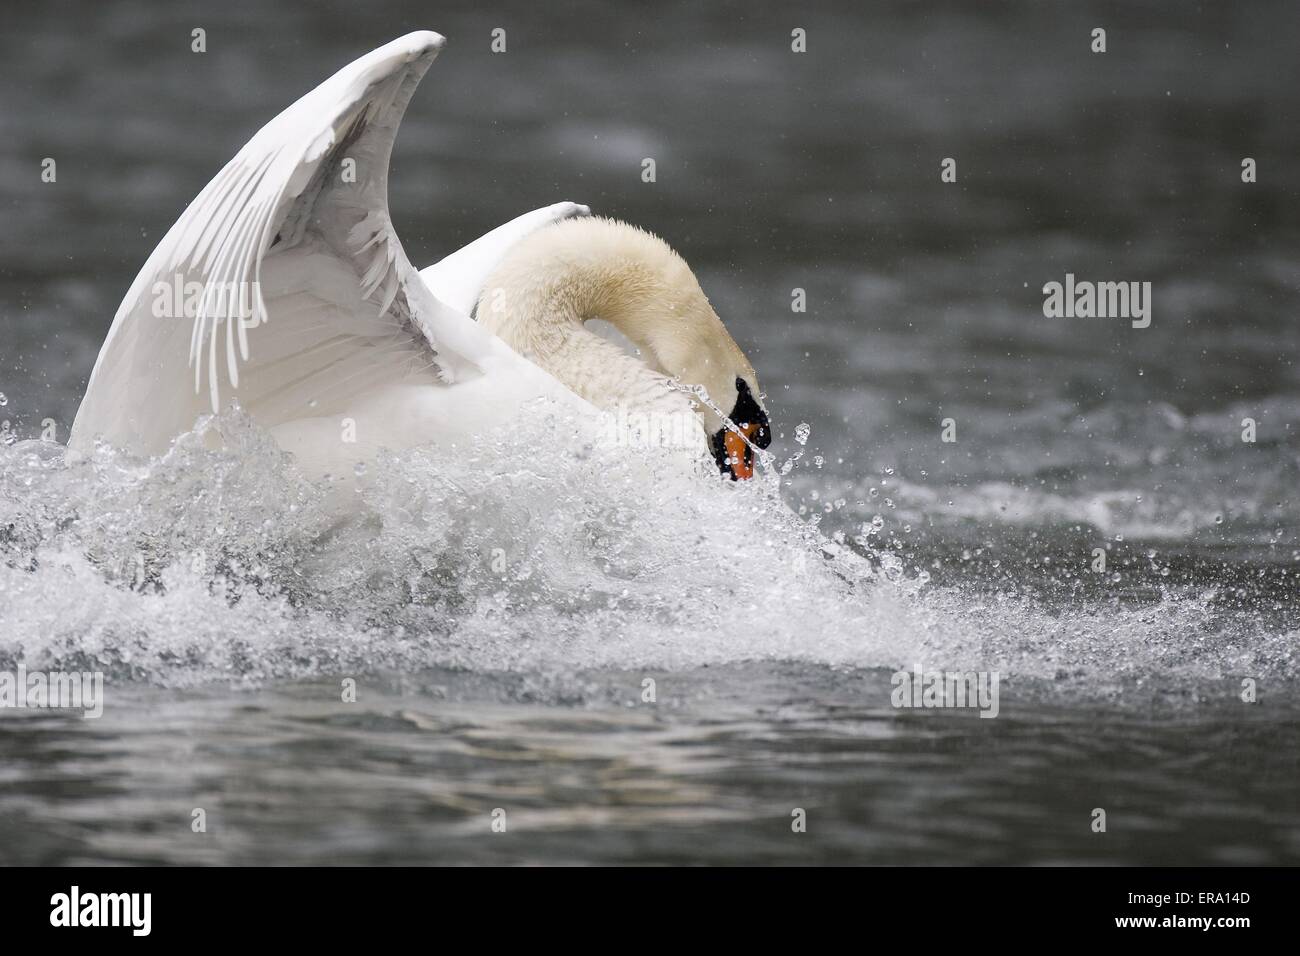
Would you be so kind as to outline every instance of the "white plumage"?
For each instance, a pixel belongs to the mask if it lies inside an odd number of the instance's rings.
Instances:
[[[526,241],[560,220],[590,215],[585,205],[560,203],[524,214],[420,273],[411,265],[392,226],[387,200],[388,163],[400,120],[421,77],[445,43],[439,34],[418,31],[394,41],[345,67],[263,127],[195,199],[153,252],[123,300],[95,365],[68,444],[74,454],[88,450],[97,438],[140,455],[160,454],[201,415],[237,402],[311,473],[337,473],[380,450],[430,444],[459,448],[512,418],[524,402],[544,398],[582,420],[629,402],[696,408],[669,380],[706,385],[722,408],[732,408],[739,376],[758,394],[752,369],[713,312],[689,269],[662,241],[621,224],[593,219],[593,230],[554,232],[559,249]],[[611,355],[610,346],[582,328],[592,310],[565,306],[597,302],[647,352],[643,359]],[[506,298],[528,314],[487,310],[508,344],[470,317],[489,283],[514,282]],[[708,451],[701,422],[697,453]],[[543,344],[564,345],[560,352],[545,353]]]
[[[95,367],[70,438],[73,450],[84,449],[96,436],[140,454],[160,453],[205,411],[220,411],[233,397],[265,427],[296,433],[318,422],[337,437],[337,422],[331,416],[359,404],[374,408],[377,393],[403,385],[459,382],[481,375],[486,366],[515,358],[463,314],[473,294],[469,277],[450,285],[460,308],[442,303],[412,268],[392,227],[387,205],[387,165],[400,119],[418,82],[445,42],[437,33],[419,32],[400,38],[350,64],[264,126],[196,198],[151,255],[118,310]],[[521,218],[474,244],[476,261],[501,255],[519,234],[586,209],[564,202]],[[545,376],[527,376],[539,392],[557,392]],[[358,442],[366,447],[382,436],[361,429]],[[175,304],[186,303],[190,314],[176,314]],[[392,427],[381,428],[392,444]]]

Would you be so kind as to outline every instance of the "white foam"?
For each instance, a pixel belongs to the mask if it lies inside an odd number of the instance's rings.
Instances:
[[[417,453],[388,457],[367,467],[355,518],[338,525],[325,492],[296,474],[287,458],[249,421],[231,414],[205,425],[220,432],[229,451],[207,451],[201,434],[188,436],[161,460],[142,464],[101,448],[90,461],[68,464],[57,446],[28,442],[0,449],[0,610],[0,665],[22,659],[31,667],[97,667],[115,676],[167,685],[443,666],[482,671],[569,673],[592,668],[692,667],[752,660],[800,661],[839,667],[937,667],[988,670],[1104,688],[1125,679],[1217,679],[1236,675],[1296,677],[1295,635],[1237,626],[1191,595],[1135,610],[1100,604],[1043,609],[1026,599],[980,597],[904,568],[895,556],[831,542],[784,504],[774,469],[749,484],[658,473],[653,460],[622,449],[587,448],[574,455],[544,421],[526,422],[448,461]]]

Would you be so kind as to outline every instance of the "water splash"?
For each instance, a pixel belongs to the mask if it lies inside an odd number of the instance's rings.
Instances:
[[[833,667],[936,667],[990,670],[1104,692],[1123,681],[1213,679],[1239,674],[1296,678],[1295,635],[1244,625],[1195,597],[1171,597],[1154,606],[1124,609],[1105,602],[1056,607],[932,581],[890,552],[871,548],[871,536],[826,535],[784,502],[781,477],[771,469],[745,484],[666,470],[649,452],[588,446],[574,452],[557,423],[535,409],[532,418],[449,459],[420,451],[382,457],[356,475],[325,485],[303,478],[267,435],[237,412],[205,421],[160,459],[143,463],[102,446],[83,461],[69,461],[56,444],[28,441],[0,449],[0,666],[102,669],[114,677],[170,685],[437,667],[544,675],[604,668],[685,668],[744,661],[797,661]]]

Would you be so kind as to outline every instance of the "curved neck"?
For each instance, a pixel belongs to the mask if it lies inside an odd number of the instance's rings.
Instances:
[[[668,414],[693,413],[690,398],[680,389],[673,386],[669,376],[585,327],[586,319],[574,314],[566,318],[558,334],[531,338],[534,347],[530,350],[507,340],[513,347],[593,405],[606,410],[628,409]]]
[[[605,220],[576,220],[545,228],[521,242],[488,279],[478,305],[477,319],[506,343],[593,404],[606,410],[620,408],[676,414],[693,410],[692,400],[669,380],[684,377],[687,351],[699,348],[704,318],[719,323],[686,265],[652,235]],[[640,359],[585,327],[587,320],[600,318],[616,328],[641,350]]]

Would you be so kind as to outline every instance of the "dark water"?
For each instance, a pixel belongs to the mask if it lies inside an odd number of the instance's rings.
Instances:
[[[362,538],[321,548],[308,499],[257,468],[94,473],[41,464],[19,445],[0,448],[0,667],[102,667],[110,690],[103,719],[0,711],[0,862],[475,862],[1274,863],[1300,860],[1300,618],[1296,602],[1300,386],[1294,325],[1300,298],[1300,65],[1295,4],[1042,4],[1024,3],[772,6],[437,5],[347,4],[7,6],[0,35],[0,412],[25,439],[52,418],[63,440],[106,328],[135,271],[189,199],[264,121],[348,60],[410,29],[435,28],[450,40],[413,102],[393,157],[392,210],[412,262],[428,263],[520,211],[567,198],[658,231],[682,252],[758,369],[778,431],[777,462],[802,454],[776,492],[807,530],[866,558],[883,580],[841,586],[843,561],[792,533],[769,499],[755,497],[750,564],[729,570],[715,543],[682,544],[676,512],[640,524],[611,490],[572,482],[520,505],[472,488],[456,505],[511,519],[504,532],[456,522],[456,536],[379,504]],[[890,707],[890,673],[916,664],[1002,673],[999,718]],[[1152,323],[1043,317],[1041,287],[1065,277],[1153,283]],[[219,578],[160,578],[143,587],[121,568],[139,551],[182,554],[225,535],[231,540]],[[444,572],[494,544],[537,546],[509,586]],[[749,505],[705,499],[725,530]],[[1107,28],[1108,53],[1089,52],[1092,27]],[[489,53],[492,28],[507,29],[507,54]],[[808,30],[808,53],[790,52],[792,28]],[[190,53],[192,28],[206,28],[208,53]],[[359,681],[357,703],[340,701],[341,678]],[[957,159],[958,182],[940,182],[942,158]],[[40,182],[42,158],[57,159],[57,183]],[[656,158],[657,183],[640,181],[642,158]],[[1241,182],[1242,157],[1256,159],[1258,182]],[[1107,809],[1107,833],[1091,832],[1092,809]],[[190,831],[196,807],[208,811],[208,833]],[[578,516],[557,532],[547,507]],[[807,811],[807,832],[791,832],[792,809]],[[807,313],[790,310],[794,288],[807,291]],[[1239,699],[1245,678],[1257,681],[1257,703]]]
[[[1295,823],[1296,735],[1259,711],[1242,714],[1222,707],[1149,717],[1034,705],[992,720],[907,714],[871,705],[887,679],[776,665],[740,665],[672,677],[681,701],[652,713],[637,709],[640,675],[593,674],[608,700],[592,707],[522,704],[497,685],[456,693],[457,674],[433,673],[403,678],[365,696],[359,709],[321,703],[335,688],[306,682],[237,698],[227,693],[133,694],[125,720],[108,713],[93,729],[44,716],[5,722],[5,837],[8,860],[17,862],[288,863],[697,863],[901,862],[923,864],[1114,862],[1248,864],[1294,859],[1300,850]],[[1089,830],[1094,806],[1110,807],[1106,834]],[[192,806],[206,809],[208,833],[190,832]],[[806,810],[807,832],[791,832],[793,808]],[[506,831],[493,833],[491,813],[506,809]]]

